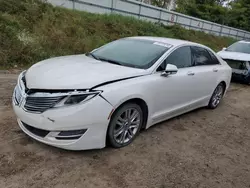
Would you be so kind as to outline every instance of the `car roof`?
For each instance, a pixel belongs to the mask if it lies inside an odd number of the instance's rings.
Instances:
[[[174,46],[178,46],[186,44],[186,45],[191,44],[189,45],[194,45],[201,46],[205,47],[205,46],[200,44],[188,41],[176,39],[171,38],[157,37],[142,36],[138,36],[136,37],[130,37],[128,38],[140,39],[153,41],[158,42],[166,43]]]

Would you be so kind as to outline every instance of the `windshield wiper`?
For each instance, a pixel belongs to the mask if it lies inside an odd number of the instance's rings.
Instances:
[[[103,58],[99,58],[99,60],[108,62],[114,64],[118,65],[122,65],[122,64],[116,61]]]
[[[88,56],[92,56],[94,59],[99,60],[101,60],[99,58],[92,53],[90,52],[88,52],[84,55]]]
[[[101,61],[105,61],[112,64],[121,65],[123,66],[123,64],[117,61],[108,59],[95,56],[93,53],[89,52],[84,55],[89,56],[91,56],[95,59]],[[132,65],[131,67],[133,67]]]

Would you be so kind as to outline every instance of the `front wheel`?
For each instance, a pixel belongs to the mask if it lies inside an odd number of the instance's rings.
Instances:
[[[224,94],[225,88],[223,84],[221,82],[215,89],[213,93],[209,102],[208,106],[210,109],[214,109],[218,106],[221,101]]]
[[[134,103],[127,103],[122,106],[115,111],[111,119],[108,130],[107,137],[108,140],[112,147],[119,148],[129,145],[135,138],[139,133],[140,130],[142,126],[143,118],[143,114],[142,110],[140,106]]]

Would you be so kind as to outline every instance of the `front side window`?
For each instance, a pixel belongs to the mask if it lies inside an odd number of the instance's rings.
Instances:
[[[110,43],[92,52],[91,55],[97,59],[108,62],[118,64],[124,66],[146,69],[150,67],[171,47],[171,45],[154,41],[137,39],[128,38],[126,39],[121,39]]]
[[[172,64],[176,66],[178,67],[176,68],[183,68],[192,66],[191,55],[191,51],[190,47],[186,46],[185,47],[181,47],[172,52],[165,60],[160,66],[157,70],[158,71],[164,71],[167,64]]]
[[[233,52],[237,52],[250,54],[250,43],[248,42],[237,42],[228,47],[225,51]]]
[[[209,65],[214,64],[212,58],[207,50],[201,47],[195,47],[197,46],[193,47],[192,46],[192,50],[194,61],[195,66]]]

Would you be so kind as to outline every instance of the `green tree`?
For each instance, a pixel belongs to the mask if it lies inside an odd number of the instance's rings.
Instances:
[[[239,28],[244,29],[250,31],[250,0],[236,0],[230,3],[231,9],[229,12],[229,24],[230,26]]]
[[[151,0],[151,4],[162,8],[166,7],[170,1],[171,0]]]
[[[221,24],[242,29],[249,30],[250,32],[250,0],[236,0],[229,2],[229,0],[177,0],[177,7],[176,11],[185,14],[195,17],[218,23]],[[230,4],[228,5],[230,6],[224,6],[226,2]]]

